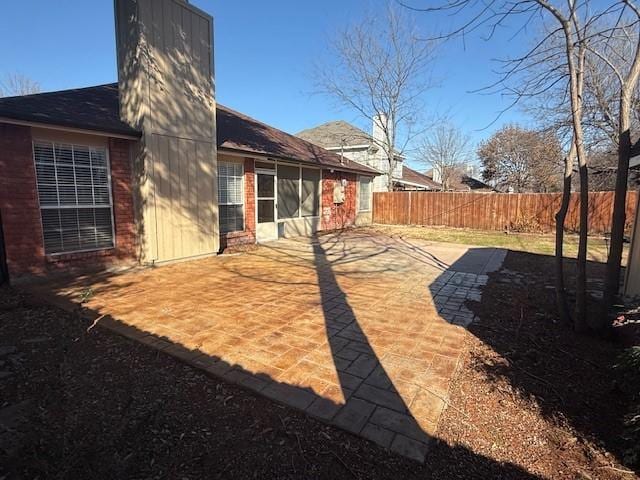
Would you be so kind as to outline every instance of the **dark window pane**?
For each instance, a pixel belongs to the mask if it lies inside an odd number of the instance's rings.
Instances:
[[[257,193],[258,197],[267,197],[274,198],[274,176],[266,174],[257,174],[257,184],[258,182]]]
[[[302,169],[302,187],[301,210],[302,216],[317,216],[319,208],[319,190],[320,170],[314,169]]]
[[[278,219],[295,218],[299,216],[299,205],[300,201],[299,194],[299,178],[300,168],[283,165],[278,165],[277,173],[278,191]]]
[[[255,162],[255,168],[264,169],[275,170],[275,164],[267,162]]]
[[[274,222],[275,218],[274,217],[274,204],[273,200],[258,200],[258,223],[265,223]]]
[[[220,229],[221,233],[225,233],[237,231],[242,231],[244,227],[243,222],[243,205],[219,205]]]

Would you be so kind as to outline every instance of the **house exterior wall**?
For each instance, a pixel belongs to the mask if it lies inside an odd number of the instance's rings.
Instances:
[[[388,171],[389,165],[383,151],[379,148],[374,152],[370,152],[369,148],[360,148],[358,149],[348,149],[343,152],[344,156],[349,159],[359,163],[376,169],[382,172]],[[388,192],[388,175],[383,174],[375,177],[373,181],[372,188],[374,192]],[[393,176],[397,178],[402,178],[402,161],[397,161],[394,169]],[[333,152],[339,153],[338,150],[332,149]]]
[[[131,142],[127,140],[66,133],[57,131],[5,124],[0,125],[0,205],[9,274],[12,280],[25,276],[40,275],[59,269],[123,265],[133,264],[136,260],[136,236],[133,213],[133,198],[131,188],[132,177],[130,151]],[[96,251],[45,255],[40,209],[39,205],[32,143],[34,139],[94,145],[101,144],[107,146],[110,165],[115,238],[115,247]]]
[[[356,221],[357,183],[358,178],[356,174],[336,171],[323,170],[322,175],[321,202],[321,213],[320,230],[333,230],[351,227],[355,225]],[[334,203],[334,189],[337,182],[341,182],[344,179],[348,181],[345,187],[345,201],[340,204]]]
[[[640,212],[640,195],[638,195],[638,202],[636,208],[630,247],[625,275],[624,290],[624,294],[633,297],[640,296]]]
[[[213,18],[183,0],[115,0],[116,33],[121,119],[143,132],[135,160],[136,218],[141,247],[141,262],[146,263],[172,261],[217,253],[219,249],[216,152],[216,125],[213,83]]]

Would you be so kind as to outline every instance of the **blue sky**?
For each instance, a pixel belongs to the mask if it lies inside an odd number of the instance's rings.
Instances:
[[[213,15],[215,20],[215,52],[217,101],[291,133],[331,120],[342,119],[358,123],[356,113],[337,109],[333,102],[313,93],[313,62],[326,54],[327,40],[339,29],[359,20],[363,12],[384,8],[383,2],[347,0],[326,0],[322,2],[303,2],[291,0],[254,1],[192,0],[194,4]],[[3,3],[0,18],[0,77],[8,73],[21,73],[39,82],[44,90],[56,90],[112,82],[117,80],[112,0],[67,0],[53,2],[49,0],[22,0]],[[496,115],[509,102],[498,95],[483,95],[468,92],[494,82],[497,65],[491,60],[516,54],[521,46],[510,37],[512,33],[507,27],[488,43],[474,36],[467,38],[464,47],[460,40],[440,46],[434,66],[434,74],[440,85],[426,94],[424,101],[428,112],[446,113],[476,142],[488,136],[504,122],[527,122],[519,110],[512,110],[486,130],[481,130],[493,121]],[[416,24],[427,33],[433,31],[433,20],[423,14],[415,13]]]

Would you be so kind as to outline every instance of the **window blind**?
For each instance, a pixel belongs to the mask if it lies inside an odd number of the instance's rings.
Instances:
[[[218,161],[218,189],[219,211],[219,221],[221,234],[236,231],[242,231],[244,228],[244,209],[243,186],[243,167],[242,163]]]
[[[50,254],[106,248],[114,247],[112,203],[106,148],[38,141],[34,143],[34,157],[39,201],[40,205],[44,240],[45,253]]]

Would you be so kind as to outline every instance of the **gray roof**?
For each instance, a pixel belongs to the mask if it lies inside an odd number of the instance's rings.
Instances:
[[[0,123],[2,118],[126,135],[140,136],[141,132],[130,127],[119,118],[119,96],[118,83],[90,87],[22,96],[0,98]],[[342,158],[336,154],[221,105],[217,104],[216,111],[218,148],[222,150],[232,150],[250,154],[257,154],[292,160],[338,170],[375,175],[380,174],[376,170],[351,160]]]
[[[371,136],[360,129],[342,120],[325,123],[316,127],[304,130],[296,134],[296,136],[316,145],[326,148],[338,147],[343,146],[368,145],[372,143]]]
[[[140,136],[140,132],[132,128],[121,120],[119,115],[118,84],[107,84],[97,86],[11,97],[0,98],[0,117],[32,122],[111,133],[135,136]]]

